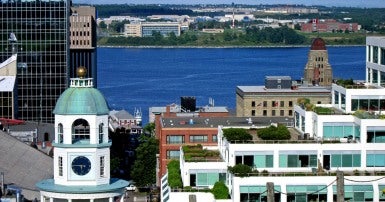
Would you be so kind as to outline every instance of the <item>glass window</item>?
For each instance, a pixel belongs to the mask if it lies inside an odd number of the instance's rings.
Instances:
[[[376,46],[374,46],[373,49],[373,63],[378,63],[378,49],[380,49]]]
[[[267,101],[263,101],[263,107],[267,107]]]
[[[60,124],[58,124],[58,143],[63,143],[63,126],[60,122]]]
[[[280,101],[280,107],[284,107],[284,101]]]
[[[167,159],[179,159],[180,157],[180,150],[167,150]]]
[[[103,126],[104,126],[102,122],[99,126],[99,143],[103,143],[103,137],[104,133],[103,130]]]
[[[276,116],[276,111],[274,110],[272,110],[272,116]]]
[[[267,110],[263,110],[263,116],[267,116]]]
[[[217,142],[218,140],[217,139],[217,135],[213,135],[212,138],[212,142]]]
[[[253,110],[251,112],[251,116],[255,116],[256,112],[257,111]]]
[[[59,176],[63,176],[63,159],[60,155],[58,158],[58,174]]]
[[[289,107],[293,107],[293,101],[289,101]]]
[[[202,142],[206,142],[208,141],[207,136],[208,135],[190,135],[190,142],[193,143]]]
[[[251,106],[253,107],[257,106],[255,104],[255,101],[252,101]]]
[[[284,110],[280,110],[280,116],[284,116]]]
[[[100,177],[105,177],[105,157],[104,156],[100,156]]]
[[[185,139],[184,135],[167,135],[166,139],[166,143],[169,144],[180,144],[185,143],[184,137]]]

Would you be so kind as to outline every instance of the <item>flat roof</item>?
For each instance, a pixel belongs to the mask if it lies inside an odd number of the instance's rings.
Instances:
[[[227,127],[253,127],[257,128],[269,126],[273,123],[292,124],[294,123],[294,118],[290,117],[176,117],[174,118],[162,118],[161,120],[163,128],[216,128],[220,125]]]
[[[15,76],[0,76],[0,92],[13,92],[15,84],[16,78]]]
[[[271,89],[267,88],[264,86],[236,86],[238,87],[236,88],[245,93],[295,93],[331,93],[331,88],[318,86],[311,86],[309,87],[301,86],[296,89],[291,89],[289,88],[285,89]]]

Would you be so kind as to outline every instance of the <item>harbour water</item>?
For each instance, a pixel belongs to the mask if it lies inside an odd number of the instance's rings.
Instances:
[[[99,47],[98,52],[98,88],[105,96],[111,108],[117,110],[125,109],[133,115],[135,109],[141,109],[143,116],[143,124],[148,123],[148,108],[154,106],[164,106],[174,103],[180,104],[180,96],[196,96],[198,106],[208,105],[209,99],[213,99],[216,106],[226,106],[230,109],[235,109],[235,86],[264,85],[264,76],[290,76],[296,80],[301,79],[307,60],[309,47],[271,48],[111,48]],[[348,47],[328,47],[329,61],[333,69],[333,77],[337,78],[361,80],[365,80],[365,46],[350,46]]]

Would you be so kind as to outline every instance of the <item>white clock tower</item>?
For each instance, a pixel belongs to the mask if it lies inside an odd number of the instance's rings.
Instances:
[[[110,202],[115,201],[118,197],[121,201],[124,193],[124,187],[128,186],[128,182],[124,180],[110,178],[110,149],[111,143],[108,138],[108,119],[109,109],[105,99],[99,90],[93,87],[92,78],[84,78],[87,70],[83,67],[79,67],[77,71],[79,78],[75,78],[71,79],[70,87],[62,93],[58,100],[53,113],[55,114],[55,127],[54,156],[53,160],[54,166],[54,179],[49,179],[41,181],[36,184],[41,191],[41,202],[54,201],[95,201],[93,200]]]

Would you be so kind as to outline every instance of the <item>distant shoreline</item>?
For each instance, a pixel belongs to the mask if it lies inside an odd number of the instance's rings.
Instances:
[[[105,48],[163,48],[167,49],[176,48],[213,48],[211,49],[219,48],[217,49],[224,48],[298,48],[309,47],[312,45],[276,45],[278,46],[273,45],[249,46],[115,46],[103,45],[99,45],[96,47]],[[364,46],[366,45],[326,45],[326,47],[357,47]]]

